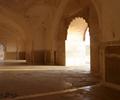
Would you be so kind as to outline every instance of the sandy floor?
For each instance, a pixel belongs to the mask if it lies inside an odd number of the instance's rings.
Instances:
[[[116,100],[118,99],[115,99],[109,98],[109,94],[110,96],[111,94],[106,92],[107,94],[109,99],[103,99],[103,97],[107,98],[108,97],[100,94],[104,94],[103,91],[109,91],[110,90],[101,86],[98,86],[99,82],[98,78],[97,78],[93,76],[88,72],[87,71],[73,70],[64,67],[52,66],[1,66],[0,69],[0,100]],[[92,98],[94,97],[97,99],[89,99]],[[99,99],[95,96],[101,97]]]

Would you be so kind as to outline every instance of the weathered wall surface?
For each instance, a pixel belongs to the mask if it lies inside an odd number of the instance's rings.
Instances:
[[[104,71],[105,80],[107,83],[114,84],[110,86],[115,87],[115,85],[120,85],[120,77],[119,79],[120,73],[120,62],[119,64],[120,57],[119,59],[120,53],[120,46],[119,48],[120,41],[119,43],[120,39],[120,27],[119,29],[120,23],[120,14],[119,12],[120,8],[119,4],[120,2],[119,0],[113,1],[115,0],[101,0],[100,3],[101,1],[102,14],[101,12],[102,22],[102,38],[101,40],[103,41],[102,46],[101,45],[103,52],[104,50],[103,60],[106,60],[102,62],[104,63],[102,64],[105,64],[103,66],[105,67],[103,73]]]
[[[101,1],[102,5],[102,21],[103,35],[103,40],[106,41],[114,41],[118,40],[116,41],[120,40],[120,33],[119,35],[120,31],[119,27],[120,25],[120,21],[119,17],[120,19],[120,14],[118,12],[120,8],[119,4],[120,2],[119,0],[113,1],[115,0],[103,0]]]
[[[105,60],[106,64],[105,62],[106,69],[105,67],[106,73],[106,81],[109,82],[120,85],[120,77],[119,79],[120,71],[120,46],[118,45],[114,46],[116,45],[112,46],[110,46],[106,47],[105,52]]]

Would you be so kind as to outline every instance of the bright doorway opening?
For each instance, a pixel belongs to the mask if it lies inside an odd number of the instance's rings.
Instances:
[[[81,70],[90,71],[90,41],[89,28],[87,22],[82,18],[75,18],[70,24],[68,29],[67,40],[65,41],[66,57],[66,66],[72,66],[70,67],[75,69],[77,68]]]
[[[5,48],[1,43],[0,45],[0,62],[3,62],[5,57]]]

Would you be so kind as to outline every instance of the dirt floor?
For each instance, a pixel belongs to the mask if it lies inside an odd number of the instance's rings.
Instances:
[[[17,66],[16,66],[16,70],[12,70],[15,68],[15,65],[13,69],[13,67],[6,67],[5,70],[1,70],[0,73],[0,100],[119,100],[114,98],[120,98],[118,90],[117,92],[111,89],[99,85],[99,78],[92,75],[88,72],[77,70],[65,70],[63,67],[63,70],[58,68],[59,69],[53,69],[52,71],[52,67],[51,65],[51,70],[47,68],[45,68],[49,70],[40,70],[39,66],[36,67],[36,71],[35,69],[34,71],[34,67],[30,70],[24,70],[21,68],[17,68]],[[39,69],[38,71],[37,69],[38,67]]]

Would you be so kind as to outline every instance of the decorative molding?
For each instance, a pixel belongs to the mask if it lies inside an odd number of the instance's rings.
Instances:
[[[109,54],[105,54],[106,57],[112,58],[113,57],[120,58],[120,55],[119,54],[111,53]]]
[[[102,45],[106,46],[104,47],[111,46],[120,46],[120,41],[109,41],[105,42],[102,42]]]
[[[102,85],[103,85],[110,88],[117,90],[119,90],[120,92],[120,85],[115,84],[107,82],[103,82]]]

